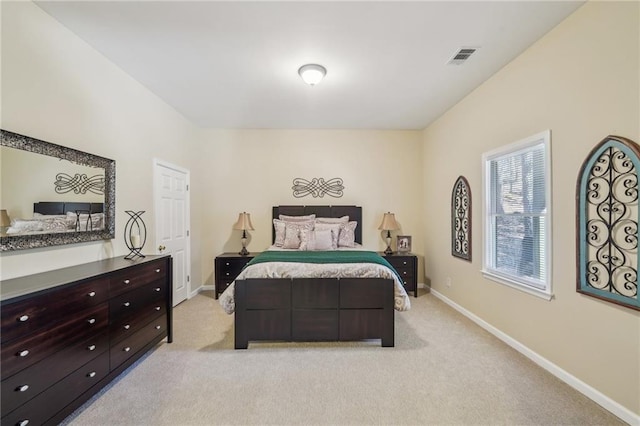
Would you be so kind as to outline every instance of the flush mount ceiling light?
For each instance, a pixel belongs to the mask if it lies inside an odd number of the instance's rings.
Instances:
[[[316,64],[306,64],[299,68],[298,72],[302,79],[308,84],[312,86],[318,83],[323,79],[326,74],[326,70],[323,66]]]

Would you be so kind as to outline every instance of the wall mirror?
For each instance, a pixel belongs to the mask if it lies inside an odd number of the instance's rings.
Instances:
[[[0,207],[1,213],[0,252],[69,244],[115,238],[115,161],[102,157],[0,129]]]

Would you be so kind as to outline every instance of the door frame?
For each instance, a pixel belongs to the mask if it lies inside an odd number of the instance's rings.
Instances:
[[[186,194],[186,222],[187,232],[186,236],[185,261],[187,265],[187,292],[186,301],[192,297],[191,284],[191,249],[190,202],[190,170],[158,158],[153,158],[153,194],[154,216],[155,227],[154,228],[154,250],[156,254],[162,254],[158,251],[159,241],[158,243],[159,228],[159,221],[156,212],[160,211],[160,183],[159,179],[160,175],[159,171],[159,167],[173,170],[185,175],[185,179],[187,187]]]

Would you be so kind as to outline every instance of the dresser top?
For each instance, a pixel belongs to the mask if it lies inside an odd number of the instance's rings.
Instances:
[[[97,276],[128,268],[132,266],[143,264],[170,256],[168,255],[146,255],[146,257],[133,260],[124,259],[124,256],[107,259],[40,273],[6,280],[0,281],[0,301],[8,300],[40,291],[91,278]]]

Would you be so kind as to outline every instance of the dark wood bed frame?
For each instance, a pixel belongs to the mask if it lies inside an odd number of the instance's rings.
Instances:
[[[383,347],[394,347],[394,284],[392,279],[370,278],[296,278],[292,279],[267,278],[235,280],[235,349],[247,349],[249,341],[353,341],[369,339],[380,339]],[[273,217],[278,218],[280,214],[296,216],[315,213],[317,217],[340,217],[346,215],[359,223],[356,229],[356,242],[362,243],[362,209],[357,206],[275,206],[273,210]]]
[[[77,213],[75,212],[98,213],[103,213],[103,203],[73,202],[35,202],[33,205],[33,209],[34,213],[38,213],[46,215],[63,215],[69,212]]]

